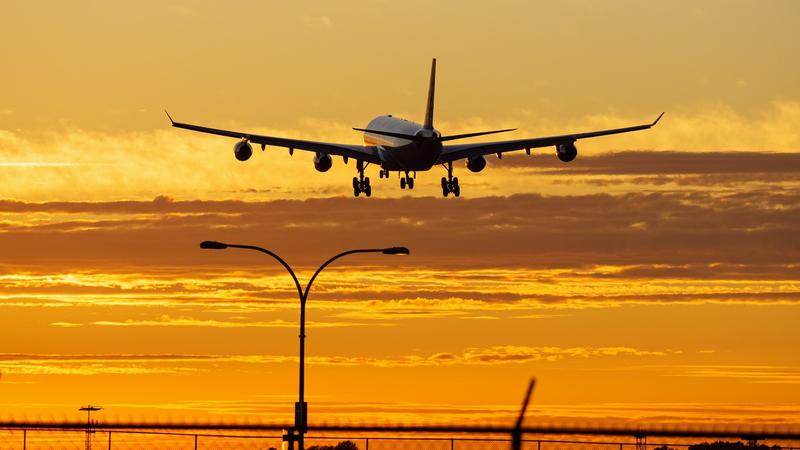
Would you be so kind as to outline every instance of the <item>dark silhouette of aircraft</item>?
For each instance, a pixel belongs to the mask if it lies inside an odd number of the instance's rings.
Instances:
[[[263,152],[266,146],[288,147],[290,156],[295,149],[314,152],[314,167],[321,172],[327,172],[332,166],[332,155],[341,156],[346,164],[350,158],[356,160],[357,175],[352,181],[354,196],[364,193],[368,198],[372,191],[369,177],[365,177],[364,172],[368,165],[373,164],[381,167],[379,174],[380,178],[389,178],[390,172],[397,171],[400,176],[400,188],[413,189],[416,171],[427,171],[436,165],[441,165],[447,170],[447,176],[441,178],[442,195],[446,197],[451,193],[457,197],[461,194],[458,178],[453,176],[453,162],[465,159],[467,168],[472,172],[481,172],[486,166],[486,155],[496,154],[500,157],[507,152],[524,150],[530,155],[530,148],[555,147],[557,157],[564,162],[570,162],[577,157],[576,140],[648,129],[657,124],[663,113],[652,123],[621,128],[545,137],[452,145],[443,143],[455,140],[511,131],[516,129],[503,129],[444,136],[433,127],[436,62],[433,58],[431,70],[426,112],[423,125],[390,115],[379,116],[370,121],[366,128],[353,128],[364,133],[364,145],[352,145],[292,139],[211,128],[192,124],[177,122],[167,113],[173,127],[240,139],[234,146],[234,156],[241,161],[247,161],[253,154],[252,144],[260,145]]]

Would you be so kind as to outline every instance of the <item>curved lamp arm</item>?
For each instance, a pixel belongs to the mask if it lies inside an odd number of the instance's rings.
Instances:
[[[249,245],[229,244],[213,241],[205,241],[200,244],[201,248],[211,249],[239,248],[259,251],[272,257],[280,263],[288,272],[291,276],[294,282],[299,296],[303,299],[303,292],[299,281],[295,273],[288,263],[275,253],[269,250],[256,246]]]

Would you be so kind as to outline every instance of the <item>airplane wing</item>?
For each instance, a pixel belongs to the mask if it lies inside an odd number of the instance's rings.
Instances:
[[[540,147],[556,146],[562,144],[573,144],[576,140],[630,132],[648,129],[656,125],[663,115],[662,114],[652,123],[628,127],[573,134],[546,137],[468,144],[446,145],[438,161],[441,164],[465,158],[493,154],[501,154],[507,152]]]
[[[302,140],[260,135],[243,132],[211,128],[192,124],[177,122],[167,113],[173,127],[210,134],[231,137],[239,139],[245,139],[254,144],[265,146],[275,146],[341,156],[376,164],[380,164],[381,160],[376,148],[371,146],[351,145]]]

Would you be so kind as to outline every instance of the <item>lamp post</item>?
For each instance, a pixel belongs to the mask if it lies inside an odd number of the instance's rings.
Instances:
[[[89,405],[80,407],[79,411],[87,411],[87,424],[85,446],[86,450],[91,450],[91,436],[93,432],[92,429],[91,412],[95,411],[99,411],[104,408],[94,406],[90,404]]]
[[[295,429],[298,433],[296,438],[289,434],[289,439],[290,450],[293,446],[293,439],[297,440],[299,450],[304,450],[303,441],[304,434],[307,430],[307,406],[304,393],[304,378],[305,372],[304,368],[305,346],[305,311],[306,303],[311,286],[321,271],[336,260],[348,255],[360,253],[380,253],[388,255],[410,255],[410,250],[405,247],[397,247],[347,250],[328,259],[317,269],[309,280],[304,290],[294,271],[286,261],[273,252],[267,249],[250,245],[230,244],[214,241],[204,241],[200,244],[200,248],[205,249],[221,250],[229,248],[237,248],[257,251],[269,255],[279,262],[290,274],[295,284],[300,302],[299,365],[299,399],[295,406]]]

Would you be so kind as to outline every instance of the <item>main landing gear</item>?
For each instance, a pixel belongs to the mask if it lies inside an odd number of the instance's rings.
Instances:
[[[454,197],[460,197],[460,189],[459,182],[457,177],[453,177],[453,173],[452,162],[448,162],[446,167],[447,169],[447,177],[442,177],[441,182],[442,192],[444,197],[447,197],[449,193],[453,193]]]
[[[407,186],[410,190],[414,188],[414,177],[410,176],[408,171],[405,171],[405,176],[400,178],[400,185],[401,189],[406,189]],[[388,176],[388,171],[387,173],[387,178]]]
[[[358,177],[353,177],[353,184],[354,196],[357,197],[363,192],[367,198],[371,196],[371,191],[370,178],[364,176],[364,171],[366,167],[362,161],[357,162]]]

